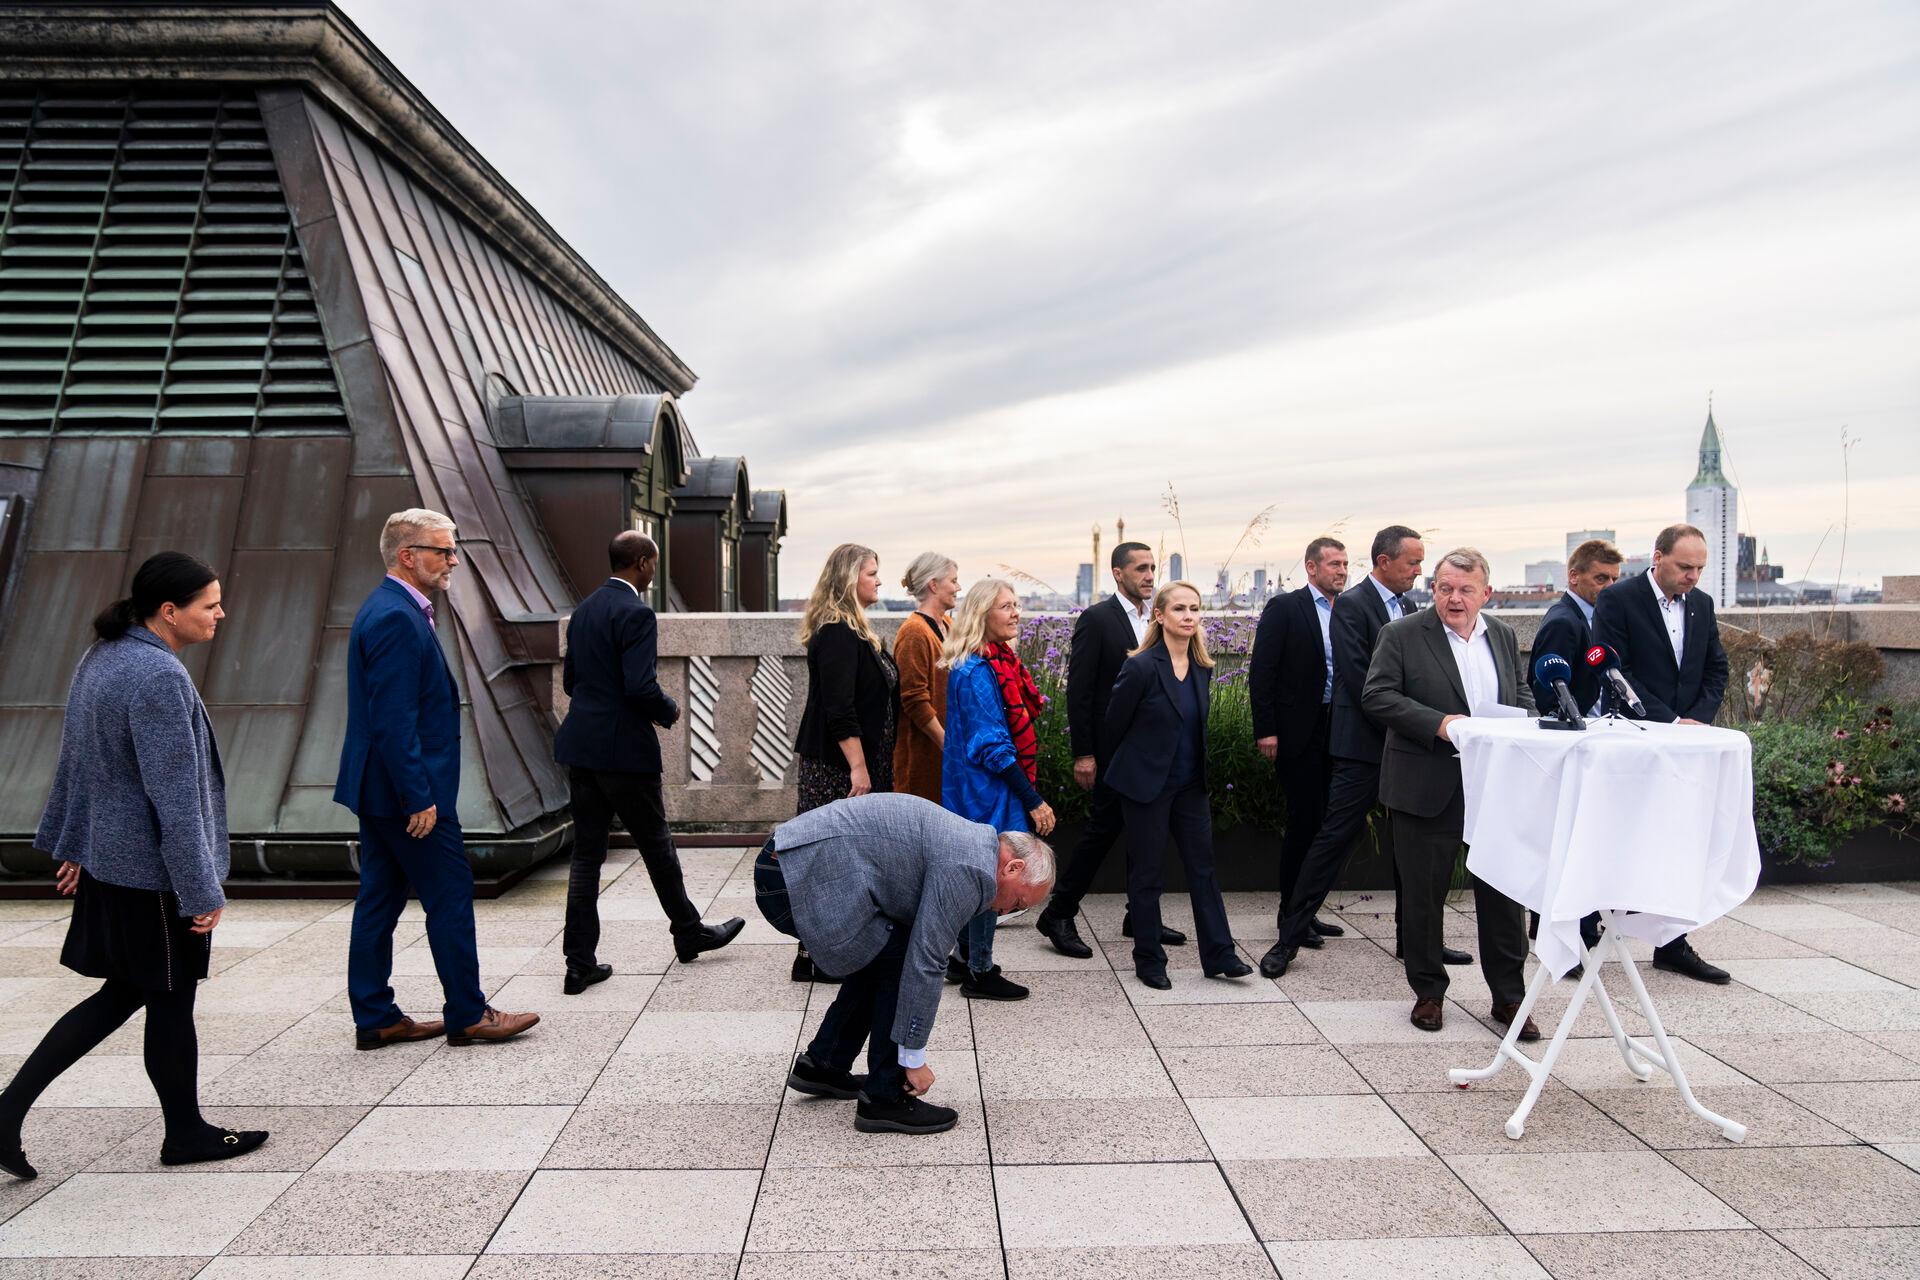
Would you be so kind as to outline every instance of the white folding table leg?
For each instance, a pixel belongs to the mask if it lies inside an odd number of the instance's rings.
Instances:
[[[1488,1067],[1481,1069],[1450,1069],[1448,1078],[1458,1086],[1465,1089],[1474,1081],[1489,1079],[1509,1060],[1520,1066],[1529,1075],[1529,1084],[1520,1102],[1505,1124],[1505,1133],[1515,1141],[1523,1136],[1526,1121],[1557,1061],[1590,990],[1596,987],[1598,966],[1588,963],[1573,996],[1541,1058],[1536,1062],[1517,1047],[1519,1034],[1540,994],[1556,980],[1544,966],[1539,967],[1529,985],[1527,995]]]
[[[1644,1082],[1651,1077],[1652,1068],[1639,1060],[1636,1046],[1621,1022],[1612,1000],[1604,985],[1597,977],[1602,966],[1609,957],[1626,955],[1624,943],[1620,941],[1613,930],[1609,929],[1597,947],[1585,952],[1583,972],[1597,975],[1593,991],[1597,997],[1603,1016],[1627,1067],[1637,1080]]]
[[[1629,1039],[1626,1043],[1636,1052],[1667,1071],[1687,1108],[1695,1114],[1719,1127],[1725,1137],[1736,1143],[1744,1140],[1747,1130],[1744,1125],[1721,1116],[1707,1108],[1695,1098],[1653,1003],[1635,964],[1622,945],[1617,952],[1619,961],[1634,992],[1658,1050],[1658,1058],[1639,1044]]]

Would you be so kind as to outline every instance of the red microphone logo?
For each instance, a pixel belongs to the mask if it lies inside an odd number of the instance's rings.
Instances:
[[[1604,646],[1595,645],[1587,650],[1585,656],[1586,664],[1591,667],[1599,667],[1605,664],[1607,651]]]

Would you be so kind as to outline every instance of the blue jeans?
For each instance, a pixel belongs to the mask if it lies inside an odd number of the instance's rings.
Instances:
[[[443,815],[428,836],[418,839],[406,835],[406,817],[360,817],[360,883],[353,914],[348,961],[349,995],[355,1026],[368,1031],[394,1025],[402,1016],[390,984],[393,930],[407,902],[410,885],[425,910],[427,938],[444,994],[443,1016],[449,1031],[458,1032],[478,1023],[487,1005],[480,983],[473,904],[473,877],[458,822]]]
[[[998,913],[991,908],[969,921],[964,930],[962,951],[970,972],[976,974],[985,974],[993,968],[993,947]]]
[[[841,1070],[850,1070],[863,1043],[868,1047],[868,1079],[863,1093],[876,1104],[898,1101],[904,1094],[904,1071],[898,1063],[898,1046],[891,1036],[897,1009],[900,982],[910,931],[890,925],[889,938],[877,955],[862,968],[844,977],[806,1053],[814,1062]],[[781,932],[798,937],[784,874],[770,840],[755,861],[754,876],[757,905],[768,922]]]

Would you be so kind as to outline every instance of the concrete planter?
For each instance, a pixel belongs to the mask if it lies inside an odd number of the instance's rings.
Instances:
[[[1818,867],[1795,863],[1774,862],[1763,857],[1760,884],[1832,884],[1911,880],[1920,879],[1920,839],[1899,834],[1888,828],[1875,828],[1841,843],[1829,864]]]
[[[1277,886],[1280,832],[1244,825],[1215,831],[1213,844],[1217,880],[1223,892],[1276,892]],[[1379,838],[1378,847],[1370,834],[1363,834],[1336,887],[1351,890],[1391,890],[1392,882],[1383,814],[1375,813]],[[1103,863],[1094,881],[1093,892],[1124,893],[1126,865],[1123,834]],[[1080,823],[1060,823],[1050,840],[1064,866],[1070,862],[1083,830]],[[1186,882],[1177,852],[1169,841],[1164,854],[1166,892],[1185,892]]]

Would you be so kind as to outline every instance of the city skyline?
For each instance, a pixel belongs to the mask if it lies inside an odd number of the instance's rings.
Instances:
[[[1711,391],[1743,529],[1766,544],[1788,577],[1863,583],[1914,569],[1911,537],[1920,524],[1920,315],[1910,285],[1920,277],[1920,11],[1702,2],[1656,11],[1514,11],[1498,4],[1366,5],[1303,13],[1229,2],[1090,25],[1073,9],[986,4],[952,12],[848,5],[576,6],[535,14],[512,4],[348,0],[349,14],[702,376],[682,405],[697,439],[782,478],[792,505],[780,594],[803,595],[832,544],[857,540],[878,549],[889,594],[910,557],[935,547],[976,577],[1009,565],[1070,595],[1091,520],[1190,557],[1188,576],[1208,583],[1254,513],[1274,508],[1260,547],[1235,556],[1234,575],[1264,563],[1296,584],[1300,549],[1329,529],[1353,546],[1392,521],[1427,530],[1435,548],[1476,544],[1510,584],[1579,524],[1617,528],[1629,554],[1679,518]],[[1160,504],[1170,482],[1181,497],[1185,542]],[[674,49],[633,76],[632,49]]]

